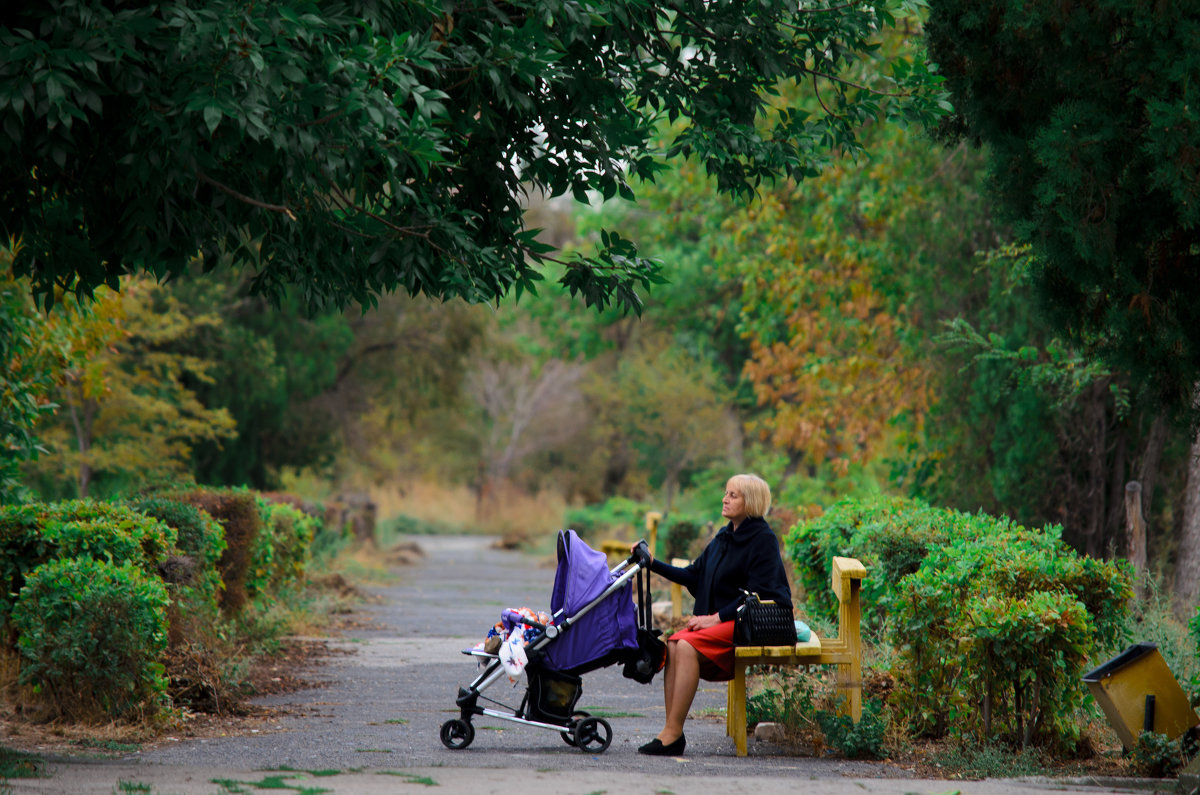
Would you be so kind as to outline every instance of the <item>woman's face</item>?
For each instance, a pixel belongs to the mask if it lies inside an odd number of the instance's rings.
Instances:
[[[741,492],[727,483],[723,500],[722,515],[733,523],[735,529],[747,516],[744,498]]]

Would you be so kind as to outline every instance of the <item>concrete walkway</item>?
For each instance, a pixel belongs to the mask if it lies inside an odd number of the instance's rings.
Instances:
[[[724,732],[725,685],[701,685],[687,729],[688,753],[677,759],[637,755],[636,748],[656,734],[664,719],[659,684],[645,686],[623,678],[616,666],[586,675],[580,708],[605,717],[613,727],[613,744],[604,754],[587,754],[566,744],[558,733],[487,718],[476,719],[476,738],[467,750],[449,751],[439,741],[440,724],[458,714],[454,702],[458,687],[475,677],[475,662],[460,652],[481,640],[506,606],[548,609],[554,569],[517,552],[494,550],[486,537],[431,537],[414,538],[426,552],[425,563],[401,570],[397,585],[375,589],[382,602],[360,609],[366,628],[332,643],[353,653],[333,657],[314,674],[325,686],[259,700],[264,705],[286,707],[288,714],[264,729],[242,736],[164,742],[117,760],[53,760],[48,778],[9,780],[13,793],[91,793],[152,792],[158,795],[210,795],[267,790],[371,794],[419,792],[437,784],[441,792],[500,793],[528,792],[593,794],[705,792],[762,794],[805,792],[812,795],[866,793],[889,795],[956,793],[979,795],[1050,790],[1101,793],[1153,790],[1147,783],[1022,780],[959,782],[914,779],[893,765],[795,756],[778,746],[751,742],[749,757],[739,759]],[[483,693],[510,706],[519,704],[524,689],[497,685]]]

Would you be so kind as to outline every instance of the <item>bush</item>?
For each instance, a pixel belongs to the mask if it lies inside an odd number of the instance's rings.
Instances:
[[[156,497],[142,500],[132,504],[133,508],[150,517],[157,519],[175,530],[177,534],[176,549],[191,565],[191,574],[182,585],[186,587],[182,597],[189,602],[209,603],[216,604],[221,588],[221,578],[217,566],[226,547],[223,529],[219,523],[203,511],[190,504],[164,498]],[[164,577],[170,584],[176,578]]]
[[[1124,606],[1132,593],[1130,576],[1123,566],[1080,559],[1064,547],[1046,544],[1046,539],[1013,531],[998,538],[961,542],[930,552],[917,572],[904,578],[897,586],[890,637],[901,657],[897,672],[898,687],[892,702],[906,717],[912,731],[937,737],[950,730],[960,735],[973,734],[986,743],[997,737],[1024,748],[1036,739],[1053,744],[1073,742],[1079,732],[1072,719],[1084,696],[1078,683],[1098,639],[1113,643],[1123,627]]]
[[[196,562],[198,569],[215,569],[227,545],[221,525],[205,512],[193,505],[176,500],[159,497],[150,497],[130,504],[135,510],[161,521],[177,531],[176,548]]]
[[[166,679],[160,657],[166,646],[166,611],[168,599],[164,584],[131,562],[118,565],[85,557],[47,562],[30,572],[13,608],[12,618],[22,659],[20,683],[32,686],[60,715],[77,720],[127,717],[136,712],[152,718],[165,703]]]
[[[825,737],[826,744],[838,751],[840,755],[850,759],[882,759],[888,757],[885,742],[886,722],[882,716],[882,708],[878,702],[869,699],[864,701],[860,720],[856,725],[850,716],[823,711],[817,712],[817,721]]]
[[[690,547],[699,538],[701,531],[701,526],[694,522],[681,522],[674,522],[667,531],[664,546],[664,558],[668,560],[672,558],[691,558]]]
[[[253,599],[273,596],[304,581],[313,540],[321,524],[320,520],[310,516],[290,504],[273,502],[258,498],[258,507],[262,520],[262,528],[256,538],[246,585],[248,596]]]
[[[198,490],[165,496],[197,507],[215,519],[223,529],[226,547],[216,564],[224,586],[219,605],[228,616],[239,612],[247,601],[247,579],[262,523],[254,493],[243,490]]]
[[[904,577],[916,571],[930,548],[943,545],[959,533],[979,533],[971,517],[935,509],[918,500],[880,496],[864,500],[846,499],[835,504],[818,517],[800,522],[785,535],[785,549],[796,570],[799,583],[803,589],[809,613],[815,616],[836,615],[838,604],[827,583],[834,556],[854,557],[863,562],[872,574],[862,584],[864,629],[878,631],[892,597],[891,588]],[[995,529],[996,521],[987,518],[988,531]],[[955,515],[958,522],[949,521]]]
[[[1078,556],[1061,539],[1061,527],[1052,524],[1037,530],[1026,529],[1006,518],[935,508],[917,499],[880,496],[863,501],[848,499],[835,504],[820,517],[800,522],[787,533],[785,547],[804,591],[808,610],[813,616],[834,615],[837,611],[836,598],[827,584],[834,555],[859,558],[871,574],[861,584],[865,625],[877,635],[881,634],[904,579],[922,568],[929,553],[964,543],[977,543],[976,551],[991,549],[999,553],[1015,544],[1028,551],[1034,557],[987,562],[988,554],[966,564],[968,574],[980,566],[1012,565],[1010,589],[1029,588],[1066,589],[1086,606],[1098,633],[1098,641],[1106,646],[1118,642],[1124,631],[1126,603],[1131,593],[1127,573],[1118,575],[1112,564]]]
[[[118,564],[132,563],[148,574],[154,574],[175,543],[175,531],[164,523],[140,513],[127,506],[90,500],[78,500],[58,503],[25,505],[0,508],[0,622],[7,622],[13,603],[13,595],[21,591],[28,573],[43,563],[60,558],[93,558]]]
[[[857,557],[869,568],[863,584],[864,623],[871,634],[886,637],[897,649],[896,688],[892,703],[913,732],[937,737],[951,730],[987,741],[998,737],[1025,748],[1030,742],[1072,743],[1078,733],[1072,714],[1083,698],[1078,682],[1094,646],[1112,647],[1126,636],[1127,603],[1132,594],[1131,577],[1126,565],[1081,558],[1062,542],[1059,526],[1029,530],[1006,519],[934,508],[918,500],[878,497],[863,502],[844,500],[816,519],[800,523],[787,536],[788,555],[797,567],[810,610],[817,615],[834,615],[837,606],[826,582],[834,555]]]
[[[763,722],[774,722],[783,725],[790,734],[797,735],[814,725],[813,715],[816,689],[812,678],[805,672],[781,668],[775,670],[769,678],[769,683],[762,690],[747,697],[747,725]]]
[[[594,545],[605,539],[615,538],[633,541],[642,538],[648,538],[646,527],[646,513],[655,509],[650,503],[619,497],[613,497],[604,502],[570,509],[565,514],[565,526],[573,529],[587,542]],[[698,533],[708,517],[698,515],[694,516],[674,511],[670,518],[677,524],[690,524],[696,526]],[[660,525],[657,541],[658,550],[653,550],[656,557],[667,557],[665,551],[670,533]],[[686,550],[678,557],[688,557]]]
[[[1133,768],[1139,775],[1157,778],[1174,777],[1187,762],[1181,739],[1171,740],[1164,734],[1143,731],[1139,736],[1135,745],[1129,753]]]
[[[189,664],[196,659],[195,648],[206,649],[220,644],[219,602],[222,584],[217,565],[226,546],[222,526],[210,516],[193,505],[161,497],[150,497],[130,504],[139,512],[163,522],[177,531],[176,555],[168,558],[160,568],[171,600],[168,610],[168,639],[169,653],[166,658],[172,702],[198,706],[195,699],[183,696],[183,689],[191,689],[196,677],[192,671],[180,671],[180,662],[185,660]]]

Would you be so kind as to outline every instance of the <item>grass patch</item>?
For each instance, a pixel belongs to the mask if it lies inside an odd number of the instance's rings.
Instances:
[[[281,776],[268,776],[257,782],[250,782],[227,779],[211,779],[212,783],[217,784],[220,788],[217,795],[252,795],[254,790],[287,790],[299,793],[303,795],[321,795],[332,792],[332,790],[289,783],[287,779],[299,778],[296,776]]]
[[[390,749],[383,749],[363,748],[361,749],[356,749],[356,753],[381,753],[390,754],[394,752]]]
[[[343,771],[336,769],[321,769],[317,770],[305,769],[299,769],[284,765],[267,769],[263,772],[302,772],[314,777],[328,777],[337,775],[341,775]]]
[[[597,708],[586,707],[581,710],[587,712],[593,717],[610,718],[646,718],[645,714],[633,712],[611,711]]]
[[[120,780],[115,788],[115,792],[124,795],[128,793],[152,793],[152,785],[141,782],[135,782]]]
[[[42,777],[45,773],[46,764],[44,759],[28,753],[11,749],[0,747],[0,779]]]
[[[86,748],[91,748],[108,751],[124,753],[130,753],[135,752],[141,749],[141,744],[135,743],[125,743],[113,740],[106,740],[90,738],[71,740],[70,744]]]
[[[398,777],[405,779],[407,783],[420,784],[426,786],[439,786],[438,782],[428,776],[422,776],[415,774],[398,771],[379,771],[379,775],[386,775]]]
[[[1044,755],[1039,749],[1032,748],[1017,752],[992,744],[980,745],[952,745],[935,754],[931,760],[934,766],[947,774],[956,774],[968,779],[1011,778],[1050,774]]]

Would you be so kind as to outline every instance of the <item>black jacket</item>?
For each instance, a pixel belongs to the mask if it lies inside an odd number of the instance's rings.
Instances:
[[[652,571],[686,587],[695,598],[695,615],[717,613],[723,622],[732,620],[742,597],[741,589],[758,593],[763,600],[773,600],[791,607],[791,595],[777,539],[763,518],[748,517],[735,532],[730,524],[721,529],[696,560],[686,567],[679,568],[655,559],[650,566]]]

